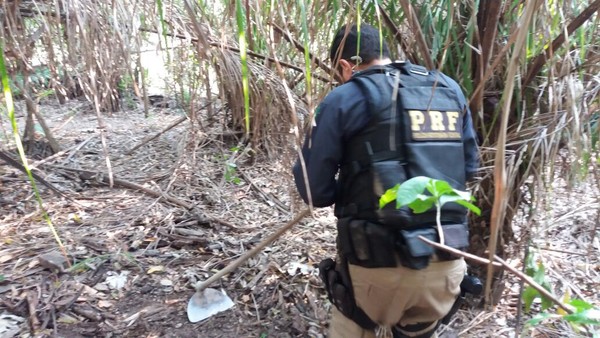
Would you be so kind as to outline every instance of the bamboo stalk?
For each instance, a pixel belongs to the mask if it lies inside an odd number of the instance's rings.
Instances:
[[[523,81],[523,91],[527,86],[539,72],[545,63],[556,50],[565,42],[567,37],[584,24],[589,18],[600,10],[600,0],[597,0],[592,3],[574,19],[567,26],[563,33],[556,37],[548,47],[530,63],[529,70]]]
[[[417,44],[420,50],[425,63],[428,69],[433,69],[435,66],[431,56],[430,49],[427,43],[423,34],[419,20],[416,14],[412,5],[409,0],[400,0],[400,3],[405,13],[409,24],[414,33]]]
[[[293,44],[294,46],[299,52],[304,53],[304,46],[299,42],[293,38],[289,32],[280,27],[272,22],[269,24],[289,42]],[[317,66],[323,70],[328,74],[333,74],[333,70],[322,61],[313,55],[315,54],[309,52],[309,57]]]
[[[519,19],[517,30],[519,32],[516,39],[507,72],[506,81],[506,85],[503,95],[503,103],[500,129],[497,143],[494,173],[494,199],[490,224],[490,238],[488,248],[490,264],[488,264],[485,292],[485,301],[488,306],[491,304],[493,272],[491,261],[493,261],[496,253],[499,230],[502,226],[505,216],[508,197],[506,187],[507,183],[506,162],[505,158],[508,121],[515,83],[515,79],[518,67],[520,56],[527,37],[529,25],[531,21],[536,8],[540,5],[541,0],[533,0],[526,3],[523,16]]]
[[[248,50],[246,52],[248,56],[251,56],[260,59],[266,60],[272,62],[278,62],[282,67],[288,68],[301,73],[304,73],[304,69],[300,67],[278,60],[275,58],[267,56]],[[241,53],[239,48],[215,42],[207,42],[211,47],[215,47],[225,49],[237,53]],[[189,39],[189,37],[181,34],[167,33],[167,36],[174,37],[181,39]],[[312,74],[312,77],[318,79],[323,82],[328,83],[332,81],[324,77],[318,75]],[[158,34],[160,33],[155,30],[144,28],[140,28],[140,31],[144,31]],[[190,40],[196,43],[200,41],[196,38],[191,38]]]

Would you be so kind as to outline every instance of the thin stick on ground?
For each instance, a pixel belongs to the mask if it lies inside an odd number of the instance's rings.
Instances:
[[[193,210],[195,205],[169,195],[165,193],[153,190],[136,183],[113,177],[113,186],[110,185],[109,177],[104,173],[80,169],[70,168],[59,166],[51,166],[52,167],[78,173],[80,179],[88,181],[91,180],[108,185],[112,188],[117,187],[140,191],[150,196],[163,199],[170,203],[184,208],[188,210]],[[215,222],[233,229],[237,229],[237,226],[229,222],[213,217],[207,217],[206,219],[211,222]]]
[[[305,209],[294,218],[268,237],[253,248],[243,254],[227,266],[216,273],[205,281],[197,284],[195,287],[197,292],[200,292],[225,275],[231,272],[240,266],[249,259],[257,254],[265,248],[268,245],[280,237],[284,233],[307,216],[310,214],[310,209]]]
[[[494,257],[496,261],[500,263],[508,270],[519,278],[524,281],[535,289],[543,296],[549,299],[560,307],[568,313],[571,314],[573,313],[573,310],[563,303],[552,294],[536,282],[530,277],[512,267],[501,258],[496,255]]]
[[[125,152],[125,155],[130,155],[135,151],[144,145],[157,138],[161,135],[178,125],[184,121],[188,119],[187,115],[183,116],[176,120],[171,124],[159,132],[151,136],[146,138],[129,150]]]
[[[503,267],[528,284],[538,291],[543,296],[549,299],[567,312],[567,313],[572,314],[573,310],[559,300],[552,294],[536,282],[530,277],[512,267],[502,259],[494,254],[494,258],[497,262],[491,262],[487,259],[470,254],[429,240],[423,236],[419,236],[420,239],[426,243],[438,249],[475,261],[479,263],[497,266],[498,263]]]

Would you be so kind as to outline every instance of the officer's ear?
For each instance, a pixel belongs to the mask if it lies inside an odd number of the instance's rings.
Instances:
[[[354,64],[344,59],[340,59],[338,63],[338,69],[340,77],[341,77],[342,83],[349,81],[352,76],[353,72]]]

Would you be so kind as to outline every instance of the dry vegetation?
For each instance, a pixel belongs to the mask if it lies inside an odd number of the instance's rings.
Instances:
[[[600,1],[480,1],[433,1],[426,7],[408,0],[350,5],[335,1],[269,3],[237,0],[190,5],[177,1],[104,2],[100,1],[4,1],[0,6],[3,58],[17,102],[14,121],[18,124],[49,218],[45,218],[26,179],[12,162],[0,161],[0,335],[12,333],[73,337],[82,336],[319,336],[326,332],[328,304],[312,265],[334,254],[335,221],[329,210],[321,210],[222,281],[222,286],[238,305],[233,310],[196,324],[190,324],[183,313],[194,282],[208,277],[284,223],[301,208],[288,171],[320,97],[330,89],[330,68],[325,61],[331,33],[345,21],[359,17],[380,26],[397,52],[416,63],[437,65],[459,81],[471,99],[471,107],[481,141],[482,169],[474,190],[484,214],[472,220],[472,251],[483,257],[485,250],[499,254],[521,270],[525,250],[536,251],[559,298],[567,293],[593,304],[599,304],[600,269],[598,159],[600,68],[598,12]],[[519,280],[507,274],[494,275],[495,311],[483,311],[476,300],[459,314],[449,329],[463,337],[514,336],[532,314],[521,314]],[[145,47],[161,49],[168,79],[161,95],[150,95],[157,84],[149,80],[154,69],[142,64]],[[11,128],[10,108],[5,96],[0,127],[1,153],[17,159]],[[556,319],[524,333],[541,337],[586,335]],[[59,249],[47,221],[54,226],[64,247]],[[484,276],[485,267],[473,267],[473,273]],[[493,205],[501,199],[506,206]]]

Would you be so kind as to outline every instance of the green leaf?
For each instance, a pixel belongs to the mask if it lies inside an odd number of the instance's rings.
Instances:
[[[574,307],[576,312],[580,312],[580,311],[592,309],[594,307],[591,304],[579,299],[572,299],[568,304]]]
[[[4,275],[0,275],[0,282],[4,281],[5,279]]]
[[[545,269],[544,265],[540,262],[537,264],[537,268],[533,276],[533,278],[537,283],[541,284],[545,282]]]
[[[537,266],[535,263],[534,254],[532,253],[528,255],[527,254],[526,263],[526,274],[532,278],[537,270]]]
[[[567,315],[563,316],[564,319],[570,322],[581,324],[600,325],[600,310],[592,308],[593,309],[587,309],[582,311]]]
[[[379,202],[379,208],[381,209],[391,202],[395,200],[396,200],[397,193],[398,187],[399,189],[400,184],[396,184],[395,186],[389,189],[380,197]]]
[[[408,180],[401,184],[398,190],[396,199],[397,203],[397,208],[408,205],[417,199],[420,194],[422,194],[425,189],[431,178],[423,176],[418,176]]]
[[[455,195],[446,194],[448,195],[444,195],[440,196],[439,201],[440,199],[440,205],[442,205],[442,207],[445,203],[452,202],[464,201],[464,199],[460,196],[453,194]]]
[[[446,195],[450,195],[455,194],[455,191],[449,183],[445,181],[432,179],[430,185],[435,189],[436,193],[429,191],[434,195],[439,196]]]
[[[466,201],[474,201],[475,199],[473,195],[469,192],[467,191],[463,191],[455,189],[453,189],[454,193],[455,193],[460,196]]]
[[[545,289],[552,293],[552,288],[551,284],[547,280],[545,274],[545,268],[543,264],[539,262],[536,270],[532,278]],[[553,301],[541,295],[540,294],[542,302],[542,310],[545,310],[553,306]]]
[[[553,307],[554,303],[552,300],[542,295],[541,298],[541,300],[542,310],[546,310],[552,307]]]
[[[417,199],[412,202],[408,205],[411,210],[416,214],[423,213],[431,209],[435,204],[436,199],[434,196],[430,196],[422,195],[423,194],[419,195]]]
[[[479,215],[481,214],[481,212],[480,208],[479,208],[473,204],[464,200],[459,200],[455,202],[460,205],[465,207],[474,213],[474,214]]]
[[[560,316],[555,314],[545,312],[538,314],[529,320],[524,324],[527,326],[535,326],[542,322],[544,320],[550,318],[560,318]]]
[[[536,298],[540,296],[539,292],[531,286],[527,286],[522,295],[524,303],[525,311],[527,314],[530,310],[532,304],[535,299]]]

